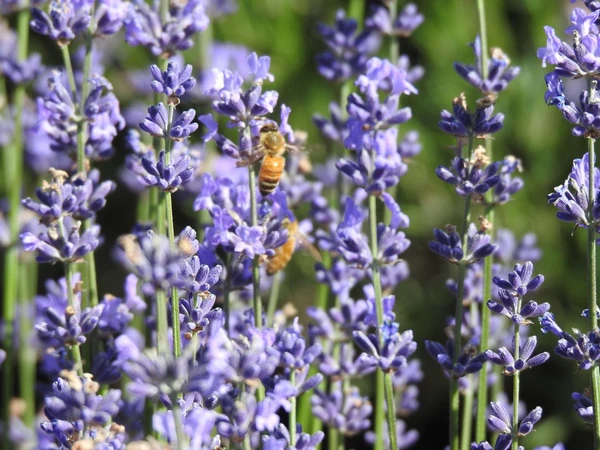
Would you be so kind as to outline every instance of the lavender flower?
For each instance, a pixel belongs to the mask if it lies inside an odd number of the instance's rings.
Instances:
[[[116,184],[111,181],[99,182],[99,171],[95,170],[91,171],[85,179],[77,175],[68,181],[68,173],[59,170],[49,169],[52,178],[51,183],[42,182],[42,187],[36,190],[36,194],[41,203],[36,202],[30,198],[26,198],[22,202],[24,206],[40,216],[40,221],[48,225],[65,216],[70,215],[79,220],[83,220],[93,217],[94,213],[102,209],[106,203],[106,196],[116,188]]]
[[[179,282],[183,255],[176,249],[171,247],[166,236],[157,235],[150,231],[137,235],[125,235],[120,238],[116,255],[121,263],[146,284],[146,288],[151,290],[158,289],[166,290]]]
[[[591,396],[591,392],[587,391],[582,394],[577,392],[572,393],[572,398],[574,402],[573,406],[578,415],[585,423],[590,424],[594,424],[593,402]]]
[[[445,348],[441,343],[426,340],[425,345],[428,353],[440,364],[447,374],[455,378],[459,378],[469,374],[479,372],[487,360],[486,353],[475,354],[472,348],[464,348],[458,358],[456,364],[453,364],[454,344],[454,339],[447,340]]]
[[[458,74],[469,83],[480,90],[485,95],[495,95],[504,90],[508,85],[520,72],[520,67],[514,66],[510,66],[510,60],[506,54],[499,48],[495,48],[491,49],[491,56],[487,63],[487,78],[483,78],[482,65],[482,56],[481,41],[478,35],[475,40],[471,45],[475,55],[475,63],[470,65],[459,63],[454,63],[454,67]]]
[[[193,46],[193,36],[197,33],[203,31],[210,24],[205,12],[204,2],[197,0],[190,0],[173,5],[168,9],[166,17],[162,17],[157,2],[151,6],[142,1],[137,0],[130,4],[128,15],[124,22],[125,30],[125,39],[129,45],[136,46],[140,45],[146,47],[154,56],[171,57],[177,52],[187,50]]]
[[[192,133],[197,130],[198,124],[193,122],[195,115],[195,110],[191,109],[183,112],[177,117],[169,128],[168,115],[167,110],[163,103],[159,103],[155,106],[150,106],[144,122],[139,125],[142,130],[154,137],[168,137],[174,140],[184,140]]]
[[[150,70],[154,79],[151,86],[155,92],[164,94],[168,96],[170,101],[176,105],[180,102],[177,100],[194,86],[196,82],[195,78],[191,76],[192,70],[192,66],[188,64],[184,69],[180,71],[176,63],[172,61],[168,63],[167,69],[163,73],[156,65],[152,65]]]
[[[411,330],[407,330],[401,334],[398,332],[399,324],[386,322],[382,325],[383,345],[380,345],[377,336],[373,334],[367,335],[360,331],[356,331],[353,333],[355,341],[360,348],[369,356],[375,360],[380,368],[386,372],[394,372],[401,368],[406,366],[408,358],[416,351],[417,345],[413,340],[413,334]]]
[[[512,420],[508,413],[500,403],[491,402],[490,405],[492,412],[488,418],[488,424],[496,431],[502,434],[509,435],[512,433]],[[542,413],[542,407],[537,407],[526,415],[522,420],[519,426],[517,433],[518,436],[525,436],[532,431],[535,424],[541,419]]]
[[[128,360],[124,362],[122,367],[123,371],[132,381],[126,386],[128,391],[131,395],[149,398],[155,401],[159,400],[169,407],[178,394],[183,392],[189,370],[189,363],[187,354],[175,359],[171,353],[159,355],[155,349],[148,349],[143,352],[133,351],[130,355]]]
[[[66,306],[63,310],[57,309],[51,306],[46,308],[42,311],[42,315],[37,321],[35,327],[38,339],[47,347],[53,348],[68,347],[85,343],[89,334],[95,329],[99,322],[104,309],[103,303],[92,308],[85,308],[82,312],[79,301],[73,306]]]
[[[542,61],[543,68],[548,63],[555,66],[554,71],[558,76],[570,77],[593,76],[598,72],[598,63],[595,57],[595,51],[598,41],[598,28],[594,23],[598,17],[598,10],[589,14],[578,8],[574,8],[570,18],[573,25],[567,28],[566,32],[573,35],[573,46],[563,42],[557,37],[554,29],[548,26],[544,27],[547,38],[546,47],[538,49],[537,55]]]
[[[108,424],[114,416],[118,413],[121,394],[120,390],[109,390],[104,396],[96,394],[100,387],[98,383],[93,382],[89,374],[81,377],[74,372],[63,371],[58,379],[52,384],[52,394],[46,397],[44,412],[49,420],[41,422],[41,429],[46,433],[53,435],[58,442],[67,447],[74,441],[83,440],[94,437],[96,428]]]
[[[539,317],[545,315],[550,308],[550,306],[547,302],[540,304],[532,300],[528,302],[517,312],[518,298],[508,291],[499,288],[498,293],[501,302],[490,300],[486,303],[490,309],[498,314],[504,315],[510,319],[516,324],[523,325],[528,325],[532,323],[529,319],[531,317]]]
[[[548,195],[548,203],[552,204],[558,208],[557,216],[560,220],[568,222],[574,222],[577,226],[586,228],[591,225],[595,226],[600,217],[600,209],[598,198],[600,195],[600,188],[598,188],[600,181],[600,169],[594,168],[594,180],[596,188],[594,195],[594,206],[592,213],[594,221],[593,225],[589,223],[589,212],[590,200],[588,171],[589,165],[589,155],[587,152],[582,158],[574,160],[571,172],[565,182],[561,185],[554,188],[554,192]]]
[[[466,97],[462,94],[453,100],[453,112],[451,113],[445,110],[441,112],[441,120],[438,125],[444,132],[459,137],[480,137],[484,138],[500,130],[503,124],[504,115],[500,113],[493,116],[494,106],[490,103],[478,104],[474,113],[467,109]]]
[[[189,181],[193,175],[193,170],[190,166],[190,156],[184,155],[175,162],[167,164],[165,158],[165,151],[160,151],[158,161],[155,165],[149,158],[142,157],[141,162],[147,173],[144,177],[144,180],[148,186],[155,186],[166,192],[174,193],[183,185]]]
[[[24,60],[20,60],[17,55],[18,44],[17,41],[17,36],[4,22],[0,22],[0,74],[6,77],[16,84],[22,84],[30,82],[38,75],[42,68],[41,57],[38,53],[32,53],[29,57]],[[1,11],[4,5],[0,5]]]
[[[527,340],[519,350],[520,357],[515,361],[511,353],[504,347],[500,348],[498,353],[488,350],[485,353],[489,361],[493,363],[504,367],[503,375],[512,375],[516,372],[522,371],[542,364],[548,360],[550,356],[548,352],[544,352],[532,357],[533,352],[537,344],[537,338],[534,336],[527,339]]]
[[[318,24],[318,30],[329,50],[317,55],[318,72],[325,78],[332,81],[344,81],[364,71],[369,55],[376,53],[380,45],[381,40],[377,32],[373,29],[367,28],[361,33],[357,33],[358,25],[355,19],[346,18],[344,10],[338,10],[336,14],[335,25],[331,26],[323,24]]]
[[[485,193],[500,182],[500,177],[497,173],[500,166],[499,162],[489,164],[489,160],[485,155],[485,150],[481,146],[474,150],[472,159],[468,161],[459,157],[454,158],[450,169],[440,165],[436,170],[436,174],[442,181],[455,186],[455,190],[460,196],[465,197],[470,195],[474,195],[478,198],[482,198]]]
[[[65,153],[75,159],[77,148],[77,123],[81,120],[85,120],[85,125],[87,140],[85,144],[85,151],[86,157],[94,159],[104,159],[110,157],[114,152],[112,141],[119,131],[124,128],[125,122],[120,113],[118,101],[112,92],[112,85],[106,80],[99,76],[93,76],[90,80],[92,87],[89,95],[85,102],[83,117],[77,116],[77,100],[72,98],[70,93],[63,84],[58,74],[54,74],[49,80],[49,92],[42,101],[38,101],[38,112],[39,120],[36,126],[39,132],[44,134],[50,140],[50,149],[55,152]]]
[[[371,15],[365,20],[365,25],[375,29],[384,34],[404,37],[408,37],[424,22],[424,16],[418,12],[417,5],[413,3],[407,3],[398,16],[394,18],[390,17],[389,10],[385,7],[381,6],[375,7]]]
[[[100,243],[99,236],[100,228],[98,225],[94,225],[81,234],[79,232],[81,226],[81,222],[74,220],[70,217],[65,217],[62,222],[52,224],[45,230],[37,235],[30,232],[23,233],[19,236],[25,251],[37,251],[36,261],[41,263],[72,262],[76,262],[80,260],[87,254],[95,250]]]
[[[369,417],[372,411],[372,406],[367,397],[361,397],[358,388],[352,387],[343,393],[339,383],[330,395],[317,389],[311,400],[313,414],[327,425],[336,428],[345,436],[351,436],[369,428],[371,423]]]
[[[88,1],[58,0],[53,0],[50,5],[48,14],[37,8],[32,8],[31,27],[37,33],[48,36],[57,42],[60,46],[67,45],[78,35],[87,30],[91,22],[91,10],[92,6]]]
[[[435,241],[431,241],[429,245],[431,250],[449,262],[456,264],[460,263],[467,264],[472,264],[492,254],[497,250],[498,245],[490,243],[491,237],[483,231],[477,231],[475,224],[470,224],[467,233],[466,256],[462,246],[461,238],[455,228],[449,225],[446,232],[438,229],[434,230]]]
[[[489,206],[501,205],[508,202],[512,196],[522,189],[524,184],[523,180],[519,177],[512,177],[512,174],[516,171],[522,171],[521,162],[520,160],[512,156],[507,156],[501,163],[499,170],[500,181],[495,186],[492,191],[493,195],[493,198]]]
[[[591,91],[585,90],[580,92],[579,105],[565,96],[563,83],[557,72],[553,72],[545,76],[547,88],[545,95],[546,103],[557,107],[565,119],[575,125],[572,129],[572,135],[587,138],[598,138],[600,135],[600,110],[598,98],[599,94],[596,86],[597,82],[592,80]]]
[[[600,356],[600,335],[597,329],[590,331],[586,334],[577,329],[573,329],[574,336],[569,333],[562,330],[555,321],[552,313],[547,312],[538,319],[542,327],[542,333],[550,332],[559,337],[558,343],[555,348],[555,353],[564,358],[574,360],[581,369],[588,370],[593,366],[599,364]]]

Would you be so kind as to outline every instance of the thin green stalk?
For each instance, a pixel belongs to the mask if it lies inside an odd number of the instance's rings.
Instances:
[[[485,10],[485,0],[477,0],[478,21],[480,38],[481,44],[481,72],[484,79],[488,77],[488,49],[487,30]]]
[[[160,354],[165,354],[169,352],[168,335],[167,306],[167,300],[165,291],[159,289],[156,292],[156,333],[157,349]]]
[[[279,272],[274,275],[268,301],[267,316],[267,326],[272,327],[274,320],[274,316],[278,301],[279,295],[282,279],[282,274],[283,273]]]
[[[385,409],[384,407],[385,399],[385,395],[384,391],[385,387],[384,373],[380,370],[376,370],[375,402],[374,425],[375,437],[374,450],[384,450],[385,448],[383,439],[384,433]]]
[[[73,102],[77,102],[78,97],[77,92],[76,81],[75,83],[74,73],[73,69],[68,45],[64,45],[60,47],[61,49],[63,60],[65,67],[67,75],[69,87],[71,91]]]
[[[177,442],[176,446],[176,450],[183,450],[187,448],[185,435],[181,415],[180,408],[177,406],[174,406],[172,412],[174,420],[176,433]],[[177,399],[173,399],[173,404],[177,405]]]
[[[376,258],[378,251],[376,205],[377,198],[371,195],[369,198],[369,240],[371,252],[373,256],[372,269],[372,277],[375,294],[375,299],[377,322],[377,332],[380,348],[383,347],[384,339],[382,329],[384,320],[383,301],[379,263]],[[384,409],[383,397],[385,397],[389,441],[391,449],[397,449],[397,443],[395,404],[393,396],[392,374],[388,373],[383,373],[380,368],[377,372],[376,398],[380,401],[376,405],[376,411]],[[381,421],[381,417],[376,414],[376,422],[375,426],[376,438],[375,449],[383,448],[383,433],[378,433],[377,430],[382,430],[383,424],[378,424],[377,420]]]
[[[211,54],[212,50],[213,34],[213,24],[212,19],[206,29],[199,33],[197,38],[198,48],[200,56],[200,69],[203,71],[208,71],[212,67]]]
[[[350,0],[349,9],[348,7],[348,12],[349,17],[355,18],[360,28],[362,28],[363,18],[364,20],[365,6],[365,0]]]
[[[597,270],[595,232],[595,226],[591,225],[588,228],[588,307],[590,320],[589,331],[598,329],[597,308]],[[593,365],[591,372],[592,393],[593,399],[594,423],[594,444],[596,450],[600,449],[600,367]],[[589,223],[594,223],[593,210],[595,199],[593,194],[595,190],[594,172],[595,166],[595,139],[589,138],[588,142],[589,172],[588,170],[589,186]],[[596,82],[590,82],[589,87],[589,95],[591,99],[596,95]]]
[[[181,337],[179,317],[179,296],[176,287],[172,287],[170,291],[172,306],[172,322],[173,344],[175,358],[181,356]],[[166,210],[167,232],[170,245],[174,248],[175,242],[174,221],[172,199],[172,193],[168,191],[164,191]],[[169,136],[173,120],[175,106],[169,102],[168,107],[167,133],[165,137],[165,165],[170,164],[172,147],[172,141]]]
[[[461,450],[468,450],[470,447],[472,431],[473,419],[474,390],[472,385],[474,380],[474,375],[468,375],[468,387],[465,393],[464,398],[461,433]]]
[[[473,407],[475,390],[473,384],[475,379],[475,375],[468,375],[468,387],[464,397],[464,403],[462,420],[461,437],[461,450],[469,450],[472,436],[474,415],[473,414]],[[470,302],[470,310],[471,326],[477,326],[478,306],[476,302]]]
[[[297,413],[296,404],[297,400],[296,397],[290,397],[290,403],[291,407],[289,417],[289,424],[288,428],[290,435],[290,445],[295,447],[296,439],[296,435]],[[290,382],[293,387],[296,383],[296,375],[295,370],[292,370],[290,374]]]
[[[35,397],[36,357],[35,349],[30,345],[31,331],[33,327],[29,310],[30,305],[29,303],[33,297],[31,294],[31,285],[35,283],[37,273],[36,269],[37,263],[34,261],[28,261],[20,276],[19,297],[21,300],[19,314],[19,385],[20,389],[19,394],[24,401],[26,406],[23,416],[24,423],[29,426],[33,426],[35,415]],[[34,270],[30,270],[33,266]]]
[[[400,54],[400,44],[398,36],[397,36],[392,33],[389,37],[389,59],[392,64],[397,65]],[[398,12],[398,5],[397,0],[391,0],[388,7],[391,20],[395,20],[397,16]],[[391,212],[388,208],[384,208],[384,223],[390,223],[391,219]],[[398,185],[396,185],[391,187],[388,191],[393,198],[396,198],[398,191]]]
[[[481,317],[481,331],[480,350],[484,351],[488,348],[490,319],[490,312],[486,304],[487,300],[491,298],[493,256],[489,256],[484,260],[483,277],[483,297]],[[479,373],[479,378],[477,400],[476,434],[475,434],[476,442],[480,442],[485,440],[487,425],[487,421],[486,417],[488,398],[487,369],[487,362]],[[481,65],[480,70],[484,79],[488,77],[488,55],[487,32],[484,0],[477,0],[477,4],[479,28],[479,32],[481,44]],[[494,236],[494,212],[492,208],[486,208],[484,216],[493,226],[489,232],[492,237]],[[493,161],[493,140],[487,138],[486,143],[486,155]],[[485,194],[488,202],[492,200],[492,190]],[[499,380],[503,377],[498,377]]]
[[[262,328],[262,305],[260,295],[260,274],[258,256],[255,256],[253,260],[252,267],[253,295],[253,301],[255,326],[260,329]],[[253,165],[249,165],[248,170],[250,195],[251,209],[251,226],[257,226],[258,222],[257,213],[256,188],[256,179],[255,170]]]
[[[459,265],[457,294],[455,312],[454,341],[454,347],[453,364],[458,363],[458,358],[462,350],[461,332],[462,326],[463,310],[464,282],[466,271],[466,266],[462,261]],[[450,379],[450,450],[459,450],[459,420],[460,400],[458,380],[452,376]],[[468,218],[470,213],[471,197],[468,195],[465,199],[465,203],[462,223],[461,234],[463,238],[463,250],[466,255],[466,235],[468,223]]]
[[[75,309],[75,302],[72,282],[74,277],[74,264],[70,262],[65,262],[66,286],[67,292],[68,304],[69,308],[73,309],[73,314]],[[71,345],[71,351],[74,364],[79,376],[83,376],[83,369],[80,350],[80,345]]]
[[[512,431],[512,439],[511,450],[519,450],[519,435],[518,431],[519,425],[519,410],[520,388],[520,371],[516,371],[513,376],[513,408]],[[520,326],[517,322],[514,327],[514,360],[517,361],[520,356]],[[520,310],[522,297],[518,298],[516,311]]]
[[[486,304],[487,300],[491,299],[493,256],[489,256],[484,260],[483,287],[483,292],[481,314],[481,329],[480,350],[485,351],[488,347],[490,328],[490,311]],[[479,373],[478,378],[477,410],[476,425],[476,433],[475,431],[476,442],[481,442],[485,440],[487,425],[486,412],[488,400],[488,390],[487,379],[488,375],[486,362]],[[490,211],[486,217],[489,221],[493,223],[494,217],[493,211]],[[490,233],[493,234],[493,227]]]
[[[23,111],[26,92],[23,84],[16,86],[14,93],[14,103],[15,119],[13,144],[10,150],[5,147],[4,152],[4,184],[9,187],[8,198],[9,203],[8,224],[11,246],[5,251],[3,300],[4,346],[6,353],[6,359],[3,365],[2,407],[4,423],[9,423],[9,402],[13,395],[14,369],[13,331],[16,305],[18,298],[19,263],[18,256],[19,217],[21,193],[23,181]],[[30,9],[26,7],[18,13],[17,22],[18,45],[17,52],[18,59],[22,61],[26,58],[28,50]],[[3,441],[6,448],[10,448],[8,433],[3,433]]]

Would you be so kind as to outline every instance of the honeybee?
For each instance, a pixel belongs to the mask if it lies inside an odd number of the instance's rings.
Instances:
[[[285,160],[284,156],[286,149],[295,150],[295,148],[287,144],[282,134],[275,123],[267,123],[261,127],[259,137],[259,143],[250,154],[247,160],[237,162],[238,167],[250,165],[255,163],[262,158],[262,161],[258,176],[258,182],[259,190],[262,196],[267,196],[276,190],[285,167]]]
[[[275,249],[275,255],[268,260],[266,269],[267,275],[273,275],[282,270],[287,266],[291,259],[297,243],[300,243],[304,249],[308,251],[314,259],[321,262],[321,256],[319,252],[306,238],[298,229],[298,222],[295,220],[284,219],[282,222],[283,227],[288,230],[288,240],[281,246]]]

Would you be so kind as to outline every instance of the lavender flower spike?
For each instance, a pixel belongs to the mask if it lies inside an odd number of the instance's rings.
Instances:
[[[442,111],[439,126],[444,132],[459,137],[467,137],[471,136],[480,137],[486,137],[500,130],[503,125],[504,115],[500,113],[493,117],[494,106],[490,102],[477,106],[474,113],[468,110],[465,95],[463,94],[453,100],[453,112]]]
[[[142,157],[141,162],[147,173],[144,180],[148,186],[154,186],[158,187],[164,191],[173,193],[177,191],[180,187],[192,178],[194,171],[190,164],[190,155],[182,155],[174,164],[166,164],[165,159],[165,151],[160,151],[158,163],[154,164],[149,158]]]
[[[191,75],[192,71],[192,66],[188,64],[184,69],[180,71],[177,64],[172,61],[168,63],[167,69],[163,72],[156,65],[152,65],[150,70],[154,80],[151,85],[152,89],[156,92],[165,94],[169,97],[169,101],[176,105],[179,103],[179,99],[185,92],[190,90],[196,83],[196,79]]]
[[[477,231],[475,224],[470,224],[467,234],[467,255],[464,254],[462,246],[461,237],[454,226],[448,225],[445,232],[435,228],[434,233],[435,240],[429,243],[430,249],[447,261],[454,264],[472,264],[496,252],[498,245],[490,243],[491,237],[483,231]]]
[[[498,353],[488,350],[485,353],[489,361],[493,363],[504,367],[503,373],[506,375],[512,375],[518,372],[540,365],[546,362],[550,356],[548,352],[544,352],[532,357],[531,356],[537,344],[537,338],[534,336],[527,338],[527,340],[520,350],[520,357],[516,362],[511,353],[504,347],[500,348]]]

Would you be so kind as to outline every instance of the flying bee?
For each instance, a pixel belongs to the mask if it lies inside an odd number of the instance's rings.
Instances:
[[[283,135],[275,123],[267,123],[261,127],[259,137],[259,143],[251,152],[246,160],[237,162],[238,167],[255,164],[258,160],[262,158],[262,162],[259,170],[258,179],[259,190],[262,196],[267,196],[274,192],[284,171],[285,165],[285,160],[284,155],[287,149],[295,152],[296,148],[286,143]]]
[[[273,275],[282,270],[287,266],[291,259],[297,243],[300,243],[301,246],[308,251],[311,256],[318,261],[321,262],[321,256],[319,252],[307,239],[299,230],[298,222],[295,220],[290,220],[286,218],[282,221],[282,225],[288,232],[288,239],[283,245],[275,249],[275,255],[270,258],[267,263],[266,271],[268,275]]]

